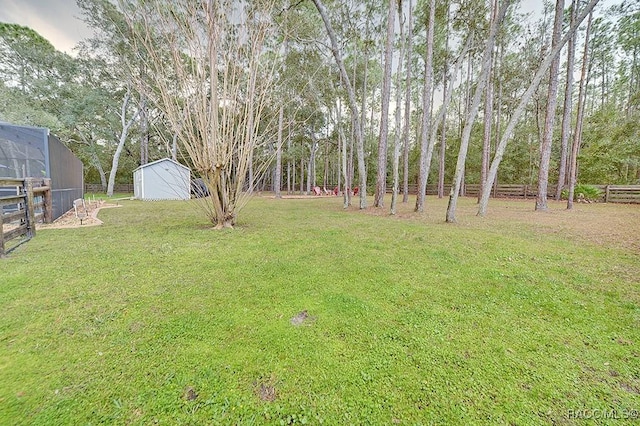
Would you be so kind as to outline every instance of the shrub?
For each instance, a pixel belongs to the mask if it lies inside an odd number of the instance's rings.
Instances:
[[[583,199],[587,201],[599,201],[602,195],[602,191],[596,187],[591,185],[581,184],[576,184],[574,191],[574,201],[577,201],[579,199]],[[562,199],[568,199],[568,190],[564,189],[561,193]]]

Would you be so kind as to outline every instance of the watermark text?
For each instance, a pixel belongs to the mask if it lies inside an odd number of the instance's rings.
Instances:
[[[597,420],[602,419],[621,420],[640,419],[640,410],[636,409],[570,409],[566,412],[569,419],[592,419]]]

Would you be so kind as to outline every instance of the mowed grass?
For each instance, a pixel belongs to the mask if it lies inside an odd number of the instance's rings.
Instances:
[[[437,220],[417,215],[398,219],[382,213],[342,211],[340,198],[280,200],[256,196],[242,212],[237,230],[215,231],[191,202],[155,202],[121,201],[122,207],[100,211],[104,226],[43,231],[0,261],[0,424],[519,424],[583,424],[579,417],[617,415],[617,424],[633,423],[640,409],[640,258],[637,253],[590,244],[535,230],[535,224],[493,223],[468,215],[456,225],[442,223],[446,201],[428,200],[427,209],[438,210]],[[305,309],[310,317],[299,327],[291,324],[291,319]],[[474,200],[462,200],[462,208],[472,209]]]

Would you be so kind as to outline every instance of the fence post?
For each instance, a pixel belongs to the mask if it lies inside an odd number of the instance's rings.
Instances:
[[[52,223],[53,219],[52,202],[52,186],[51,188],[52,183],[50,178],[44,178],[44,185],[48,187],[49,189],[43,193],[44,200],[43,215],[44,215],[43,220],[44,223]]]
[[[5,248],[4,237],[3,220],[3,216],[2,207],[0,207],[0,258],[4,258],[5,256]]]
[[[610,187],[608,184],[605,188],[605,196],[604,201],[606,204],[609,200],[610,194]]]
[[[33,178],[25,178],[24,189],[26,193],[26,199],[27,207],[26,211],[27,235],[30,239],[31,238],[35,237],[36,232],[35,225],[35,216],[34,199],[34,195],[33,188],[34,182]]]

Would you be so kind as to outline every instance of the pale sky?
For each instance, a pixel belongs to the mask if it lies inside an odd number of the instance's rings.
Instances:
[[[74,0],[0,0],[0,22],[14,23],[29,27],[51,42],[59,50],[71,54],[74,46],[81,40],[91,36],[91,30],[80,20],[81,12]]]
[[[71,54],[74,46],[81,40],[91,36],[91,31],[80,19],[81,13],[74,0],[0,0],[0,22],[15,23],[32,28],[49,41],[59,50]],[[522,0],[520,4],[520,10],[524,12],[534,12],[541,13],[543,0]],[[601,0],[599,7],[609,6],[622,0]],[[569,0],[564,0],[567,5]]]

